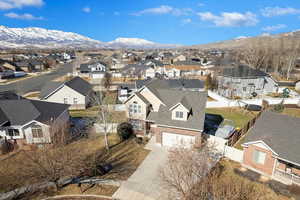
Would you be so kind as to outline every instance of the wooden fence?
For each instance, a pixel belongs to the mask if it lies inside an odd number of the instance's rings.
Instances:
[[[242,129],[236,130],[228,140],[228,146],[234,146],[238,140],[248,132],[250,128],[252,128],[256,121],[256,120],[262,115],[260,114],[264,111],[260,112],[256,115],[256,117],[249,121]]]

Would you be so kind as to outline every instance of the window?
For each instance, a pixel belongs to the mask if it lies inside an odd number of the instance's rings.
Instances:
[[[130,104],[129,107],[129,112],[132,113],[136,114],[137,113],[141,113],[142,112],[141,109],[141,105],[135,104]]]
[[[246,92],[247,88],[245,87],[243,87],[243,92]]]
[[[16,136],[20,136],[19,130],[17,129],[8,129],[7,132],[7,136],[12,136],[10,137]]]
[[[183,112],[179,111],[176,111],[176,118],[182,119],[183,117]]]
[[[259,150],[254,150],[253,154],[253,158],[254,162],[258,163],[256,164],[262,164],[262,166],[265,162],[266,157],[266,153],[265,152],[257,151]]]
[[[35,138],[42,138],[43,137],[43,133],[42,128],[41,126],[34,126],[30,129],[32,129],[32,137]]]
[[[78,99],[77,98],[73,98],[73,104],[76,104],[74,105],[78,104]]]
[[[64,98],[64,104],[68,104],[68,99],[66,98]]]

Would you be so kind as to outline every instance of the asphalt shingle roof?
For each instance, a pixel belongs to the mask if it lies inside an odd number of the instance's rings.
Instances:
[[[276,113],[269,111],[265,111],[267,112],[262,113],[261,117],[258,119],[253,127],[245,138],[245,143],[249,142],[254,141],[262,140],[269,146],[277,153],[279,154],[279,157],[290,161],[295,162],[300,164],[300,146],[299,148],[300,140],[300,118],[293,117]]]
[[[87,95],[92,89],[91,83],[90,85],[87,81],[86,81],[79,77],[76,77],[71,80],[65,83],[65,85],[66,85],[83,95]]]
[[[264,77],[269,75],[268,74],[264,72],[250,67],[246,65],[238,65],[240,66],[229,68],[224,68],[223,71],[222,75],[225,76],[229,77],[242,78]]]
[[[92,90],[92,85],[86,81],[79,77],[76,77],[72,79],[71,80],[64,83],[60,82],[50,82],[48,83],[42,88],[40,96],[42,99],[46,97],[56,90],[57,89],[62,86],[65,85],[71,88],[81,94],[85,96]]]
[[[43,123],[49,123],[51,119],[55,119],[61,115],[64,111],[68,109],[69,105],[63,104],[53,103],[41,101],[24,99],[19,100],[0,100],[0,123],[5,120],[9,121],[10,125],[23,125],[33,120],[36,120]]]
[[[205,109],[207,98],[207,92],[191,91],[184,91],[173,89],[157,89],[156,91],[159,95],[160,99],[162,100],[165,105],[161,105],[158,112],[150,112],[147,118],[147,120],[153,121],[157,124],[171,126],[198,130],[200,131],[204,129]],[[187,120],[188,121],[172,120],[170,108],[176,104],[181,102],[184,98],[184,104],[191,109],[189,116]]]

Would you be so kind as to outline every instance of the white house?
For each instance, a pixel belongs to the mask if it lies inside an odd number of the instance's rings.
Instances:
[[[79,77],[76,77],[71,80],[66,82],[60,83],[62,82],[51,82],[45,85],[42,90],[41,93],[40,97],[43,101],[59,103],[71,105],[70,109],[76,110],[77,109],[86,109],[86,107],[90,104],[93,93],[92,86],[86,81]]]
[[[0,100],[0,136],[21,146],[29,144],[37,144],[37,145],[54,143],[53,142],[55,138],[52,137],[58,136],[55,134],[64,129],[68,128],[69,118],[69,114],[68,109],[69,105],[64,104],[52,103],[42,101],[23,99],[9,99],[7,100]]]

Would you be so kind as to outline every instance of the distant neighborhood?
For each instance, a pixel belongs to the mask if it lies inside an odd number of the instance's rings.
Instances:
[[[275,195],[295,195],[291,188],[300,188],[300,161],[298,144],[300,143],[300,72],[298,68],[299,57],[289,78],[270,69],[253,66],[241,58],[237,60],[237,52],[226,49],[175,49],[117,49],[57,51],[4,52],[0,57],[0,199],[12,199],[21,195],[29,195],[29,199],[38,194],[44,198],[48,197],[42,190],[49,189],[53,183],[57,189],[55,193],[75,187],[82,195],[85,186],[96,187],[101,184],[100,196],[109,194],[114,199],[132,199],[135,195],[139,200],[148,195],[149,199],[168,199],[163,196],[171,192],[179,199],[183,199],[173,182],[178,178],[176,169],[180,169],[183,177],[190,176],[182,186],[185,190],[193,179],[195,188],[202,181],[222,182],[224,177],[240,186],[238,193],[249,190],[242,187],[260,187],[275,194],[274,189],[289,191],[283,194],[279,192]],[[27,162],[24,166],[25,174],[19,168],[19,162]],[[191,168],[202,174],[187,174]],[[211,188],[205,188],[212,194]]]

